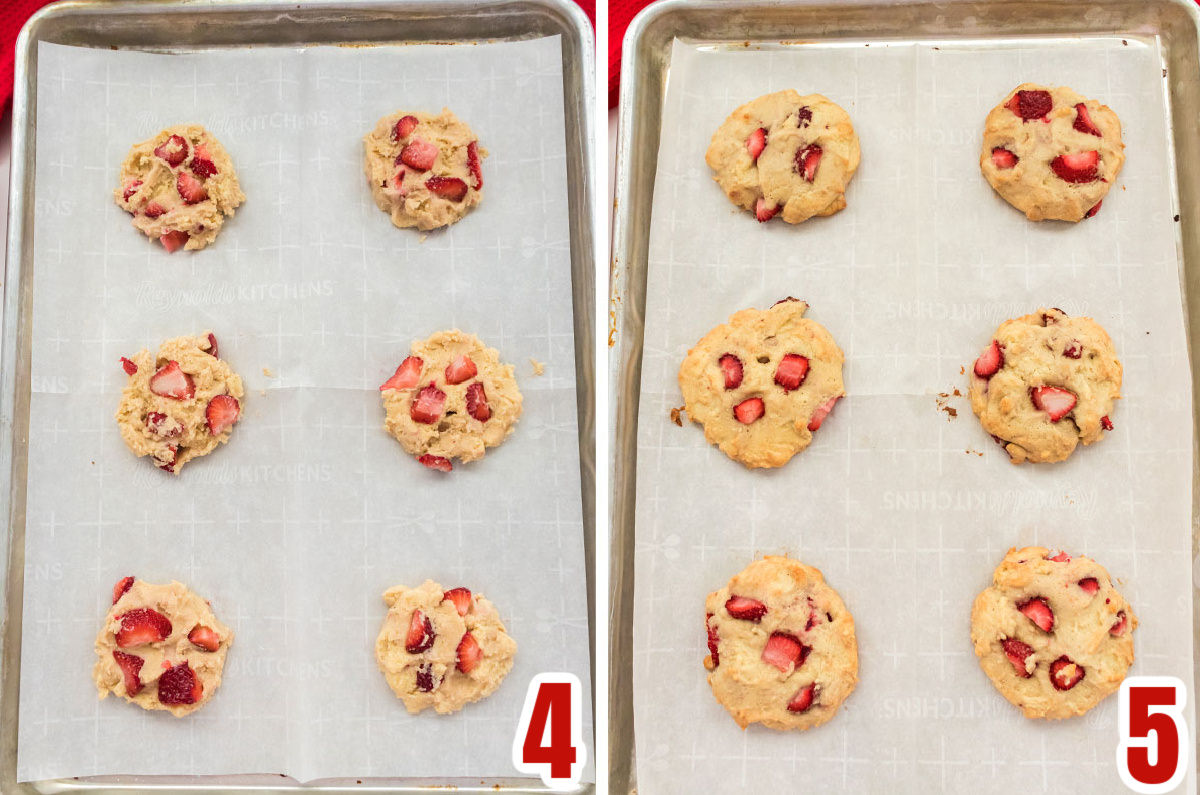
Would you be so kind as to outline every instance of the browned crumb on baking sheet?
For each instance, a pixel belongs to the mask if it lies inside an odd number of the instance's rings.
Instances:
[[[685,407],[681,406],[682,407],[675,407],[670,410],[670,418],[678,427],[684,427],[681,419],[681,415]]]
[[[958,416],[958,411],[956,407],[949,405],[952,398],[962,397],[962,394],[958,388],[954,388],[952,392],[946,392],[938,393],[936,397],[936,404],[939,411],[944,411],[948,416],[948,421]]]

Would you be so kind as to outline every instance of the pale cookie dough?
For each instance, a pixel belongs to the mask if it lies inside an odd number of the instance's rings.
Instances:
[[[393,587],[384,593],[383,598],[389,609],[376,642],[376,660],[388,684],[410,712],[415,714],[431,706],[440,714],[456,712],[469,703],[481,700],[495,691],[512,667],[517,645],[507,634],[496,609],[486,598],[461,587],[446,591],[437,583],[427,579],[419,588]]]
[[[178,718],[198,710],[212,698],[221,683],[223,667],[234,633],[216,618],[208,602],[180,583],[153,584],[125,576],[113,588],[113,603],[95,643],[97,658],[92,675],[102,700],[111,692],[147,710],[167,710]]]
[[[1092,318],[1070,317],[1060,309],[1043,309],[1031,314],[1004,322],[996,332],[992,342],[974,364],[970,378],[970,402],[984,429],[1005,448],[1013,463],[1062,461],[1069,457],[1081,441],[1085,446],[1101,439],[1113,426],[1114,401],[1119,398],[1123,371],[1109,336]]]
[[[980,159],[981,172],[998,194],[1032,220],[1052,219],[1076,222],[1095,215],[1119,174],[1125,159],[1120,120],[1111,109],[1066,87],[1052,88],[1025,82],[1012,91],[987,115]]]
[[[707,440],[747,467],[779,467],[811,443],[813,436],[844,391],[842,376],[843,354],[828,331],[818,323],[803,317],[809,305],[789,297],[766,310],[746,309],[734,314],[727,324],[715,327],[689,351],[680,368],[678,378],[689,419],[703,426]]]
[[[754,99],[735,110],[713,135],[705,160],[714,172],[714,178],[734,204],[753,213],[761,223],[779,214],[788,223],[797,224],[815,215],[829,216],[846,207],[845,190],[860,161],[859,143],[847,113],[835,103],[820,94],[802,96],[790,88]]]
[[[244,393],[242,380],[218,354],[216,338],[211,332],[203,336],[173,338],[162,343],[156,356],[144,349],[133,356],[121,360],[128,379],[116,417],[123,440],[132,452],[139,457],[149,455],[159,468],[177,475],[187,461],[207,454],[230,438],[232,427],[241,416],[241,403]]]
[[[488,153],[478,145],[477,136],[447,108],[436,116],[418,111],[399,111],[380,119],[374,130],[364,137],[366,175],[377,206],[391,217],[397,227],[415,227],[423,231],[454,224],[481,201],[483,181],[481,163]]]
[[[1109,572],[1088,557],[1072,558],[1063,551],[1052,556],[1046,548],[1029,547],[1010,550],[994,574],[993,584],[976,598],[971,617],[971,636],[981,667],[1001,694],[1031,718],[1059,719],[1083,714],[1118,688],[1134,659],[1132,633],[1138,623],[1127,600],[1114,588]]]
[[[225,221],[245,199],[229,156],[220,142],[200,125],[191,124],[171,127],[134,146],[121,166],[120,187],[114,190],[114,199],[120,207],[133,215],[132,224],[149,237],[158,239],[169,253],[181,247],[191,250],[202,249],[214,241]]]
[[[486,448],[500,444],[511,432],[522,411],[522,396],[517,387],[513,365],[500,363],[498,351],[485,346],[476,336],[456,330],[436,332],[426,340],[413,342],[410,354],[380,388],[385,412],[385,428],[421,463],[430,468],[450,471],[454,457],[465,463],[483,457]]]
[[[836,591],[826,584],[820,570],[784,557],[769,556],[750,564],[723,588],[708,595],[706,602],[706,625],[710,654],[704,661],[714,696],[743,729],[753,721],[778,730],[810,729],[831,720],[857,683],[858,657],[853,619]]]

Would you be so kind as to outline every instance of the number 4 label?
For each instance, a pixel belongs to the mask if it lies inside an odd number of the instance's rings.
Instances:
[[[586,756],[586,749],[582,741],[582,691],[579,679],[573,673],[538,673],[530,683],[513,745],[513,765],[522,773],[539,774],[543,782],[552,790],[569,790],[577,787]]]
[[[1189,745],[1187,727],[1183,714],[1187,690],[1177,677],[1141,676],[1127,678],[1122,683],[1118,698],[1120,740],[1117,751],[1117,768],[1122,781],[1130,790],[1147,795],[1170,792],[1178,786],[1186,773]]]

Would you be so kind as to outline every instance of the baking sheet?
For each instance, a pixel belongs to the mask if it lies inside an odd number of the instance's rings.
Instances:
[[[579,477],[561,60],[558,36],[488,45],[238,50],[165,55],[40,45],[31,422],[18,778],[24,780],[86,775],[280,773],[302,779],[512,776],[510,748],[526,685],[541,670],[571,670],[588,686],[588,638]],[[90,678],[95,640],[114,580],[129,573],[150,581],[182,580],[207,598],[236,635],[219,697],[185,721],[146,713],[111,698],[99,703]],[[523,419],[504,445],[446,477],[417,466],[386,433],[377,389],[418,337],[455,325],[477,334],[515,365],[525,401]],[[514,668],[496,694],[454,716],[408,715],[377,671],[372,647],[384,614],[383,589],[428,578],[482,592],[496,604],[519,649]],[[209,329],[247,385],[243,419],[230,444],[171,478],[129,455],[112,419],[124,381],[118,357],[166,338]],[[134,231],[110,197],[127,147],[173,122],[203,122],[229,149],[248,199],[208,251],[168,255]],[[455,227],[425,236],[396,228],[373,204],[362,173],[362,136],[379,117],[400,107],[436,109],[449,105],[478,133],[484,148],[485,201]],[[529,358],[545,363],[545,375],[534,377]]]
[[[639,421],[634,642],[634,701],[639,793],[697,791],[718,779],[728,793],[802,786],[814,792],[1115,791],[1116,699],[1109,698],[1080,719],[1052,723],[1027,721],[997,693],[978,667],[969,638],[969,608],[1009,546],[1037,543],[1095,557],[1116,579],[1141,619],[1132,674],[1176,675],[1191,686],[1190,496],[1192,423],[1162,65],[1153,39],[1076,38],[882,45],[848,44],[725,49],[676,41],[666,90],[651,227]],[[804,734],[738,729],[705,683],[704,597],[758,555],[787,553],[821,568],[855,615],[862,681],[834,721]],[[682,403],[675,376],[684,354],[706,331],[743,306],[765,307],[788,294],[806,299],[846,353],[847,393],[808,450],[779,471],[747,471],[707,444],[698,426],[674,427],[668,411]],[[1060,465],[1014,467],[978,425],[965,398],[949,398],[957,417],[938,409],[938,394],[966,387],[968,368],[1002,320],[1041,306],[1093,316],[1109,330],[1125,368],[1124,397],[1113,416],[1117,431]],[[1096,219],[1077,225],[1029,222],[997,197],[977,171],[982,119],[1007,91],[1024,80],[1071,86],[1112,106],[1122,118],[1129,160]],[[848,109],[862,144],[863,164],[847,192],[848,209],[828,219],[761,225],[726,201],[702,159],[711,134],[734,107],[756,96],[788,87],[825,94]],[[1186,713],[1194,736],[1193,696]]]

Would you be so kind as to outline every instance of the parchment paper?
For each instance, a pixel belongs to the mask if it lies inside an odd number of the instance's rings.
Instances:
[[[19,753],[20,779],[106,774],[281,773],[300,778],[513,776],[510,747],[527,685],[536,672],[567,669],[588,683],[588,641],[578,456],[560,45],[557,38],[476,46],[278,49],[162,55],[40,45],[39,58],[34,342]],[[221,690],[203,710],[182,721],[95,696],[92,647],[116,579],[130,574],[156,583],[178,578],[204,596],[236,634]],[[418,466],[385,431],[378,388],[407,353],[411,341],[450,326],[476,333],[516,367],[525,412],[512,437],[481,460],[445,476]],[[409,715],[376,668],[373,644],[386,610],[379,595],[389,586],[428,579],[481,592],[495,603],[519,648],[514,668],[497,693],[453,716]],[[118,357],[168,338],[210,329],[247,385],[244,414],[229,444],[171,478],[126,451],[113,418],[125,379]],[[248,199],[209,250],[169,255],[136,232],[110,197],[128,147],[168,125],[186,120],[204,123],[229,149]],[[472,126],[486,149],[484,202],[461,223],[427,237],[395,227],[373,204],[362,171],[362,136],[385,114],[402,107],[438,111],[445,104]],[[545,376],[533,377],[530,356],[545,363]]]
[[[1117,698],[1109,698],[1082,718],[1054,723],[1027,720],[998,694],[978,666],[969,637],[970,606],[1009,547],[1035,543],[1093,557],[1108,568],[1140,618],[1132,674],[1179,676],[1192,689],[1192,593],[1190,557],[1191,393],[1181,307],[1174,198],[1159,55],[1154,43],[1108,39],[985,45],[796,47],[772,51],[712,51],[675,42],[667,90],[652,221],[639,435],[635,620],[635,707],[639,793],[705,792],[717,780],[723,792],[1123,792],[1115,770]],[[755,725],[743,733],[713,697],[705,679],[704,598],[758,555],[787,553],[821,569],[855,616],[861,682],[832,723],[806,733],[778,733]],[[806,300],[846,353],[846,399],[841,400],[809,449],[777,471],[748,471],[706,443],[699,426],[674,427],[667,413],[682,402],[675,376],[685,353],[708,330],[745,306],[766,307],[789,294]],[[938,409],[936,394],[966,389],[968,369],[1001,321],[1043,306],[1095,317],[1111,334],[1125,369],[1124,395],[1113,416],[1116,432],[1062,464],[1014,467],[981,428],[965,398],[950,398],[956,418]],[[1077,224],[1030,222],[995,195],[977,168],[983,118],[1008,90],[1026,81],[1068,85],[1115,108],[1124,126],[1128,163],[1096,218]],[[846,211],[794,227],[776,221],[761,225],[727,201],[703,160],[711,134],[739,103],[787,87],[824,94],[848,109],[862,144],[862,166],[848,190]]]

